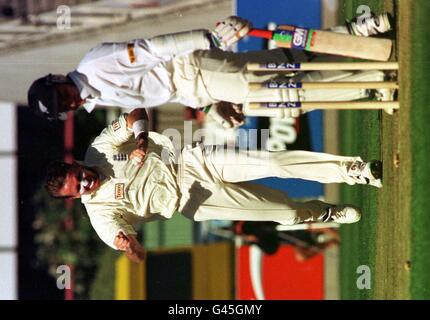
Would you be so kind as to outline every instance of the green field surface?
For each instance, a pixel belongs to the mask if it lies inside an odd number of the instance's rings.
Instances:
[[[357,10],[360,5],[368,5],[373,12],[389,11],[396,16],[397,26],[397,49],[393,60],[400,61],[400,96],[401,110],[392,116],[376,111],[340,112],[341,150],[343,154],[359,155],[366,159],[382,159],[384,163],[384,187],[380,190],[364,186],[342,187],[341,194],[343,201],[360,206],[364,212],[361,223],[341,228],[341,299],[430,299],[430,293],[430,234],[427,230],[430,223],[430,215],[425,204],[427,193],[425,189],[430,178],[430,167],[427,163],[427,157],[430,153],[430,136],[427,132],[427,121],[430,117],[430,68],[428,33],[428,24],[425,20],[430,12],[430,0],[344,0],[341,9],[342,18],[350,18],[360,14]],[[369,267],[371,272],[371,289],[361,289],[357,288],[357,268],[364,265]]]

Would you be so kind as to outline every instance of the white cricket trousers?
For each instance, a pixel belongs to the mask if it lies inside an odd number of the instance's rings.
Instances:
[[[247,62],[286,62],[287,59],[282,50],[271,50],[240,53],[225,52],[220,50],[199,50],[189,55],[173,59],[173,82],[176,88],[176,94],[183,99],[194,101],[196,105],[204,106],[221,101],[242,104],[248,102],[272,102],[303,101],[346,101],[366,98],[369,94],[368,90],[362,89],[311,90],[275,89],[262,89],[254,91],[249,90],[249,82],[263,82],[273,79],[283,77],[281,73],[271,72],[249,72],[246,67]],[[380,71],[363,71],[359,72],[341,71],[325,71],[323,72],[300,72],[293,78],[297,81],[316,81],[320,82],[333,81],[383,81],[384,73]],[[262,111],[255,116],[279,116],[276,109]],[[276,114],[267,114],[271,112]]]
[[[205,146],[201,145],[193,148],[189,147],[183,150],[179,162],[178,179],[181,195],[179,212],[196,221],[214,220],[273,221],[288,225],[311,221],[321,221],[327,209],[332,205],[318,200],[301,203],[293,201],[283,192],[253,183],[248,181],[267,177],[297,178],[326,183],[347,183],[351,185],[357,183],[347,173],[351,164],[356,161],[362,161],[361,157],[345,157],[327,154],[304,151],[286,151],[276,152],[237,150],[231,149],[225,150],[223,146]]]

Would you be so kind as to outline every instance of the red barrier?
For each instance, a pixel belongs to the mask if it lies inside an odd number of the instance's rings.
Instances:
[[[262,255],[261,266],[261,276],[260,280],[254,276],[254,284],[251,279],[250,254],[250,246],[242,246],[236,250],[236,299],[245,300],[255,300],[262,293],[266,300],[319,300],[324,299],[324,258],[321,253],[303,262],[297,261],[293,247],[289,245],[282,245],[275,255]],[[258,269],[258,262],[254,262],[254,266]],[[261,287],[262,291],[259,291],[259,280]]]

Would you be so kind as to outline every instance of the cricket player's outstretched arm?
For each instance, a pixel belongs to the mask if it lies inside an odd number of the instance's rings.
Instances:
[[[223,21],[218,23],[213,31],[201,29],[157,36],[141,43],[141,45],[147,45],[154,55],[156,55],[164,60],[169,60],[177,56],[189,54],[197,50],[207,50],[216,47],[225,50],[242,38],[247,35],[251,27],[251,22],[236,16],[230,16]]]
[[[138,241],[134,235],[125,235],[121,230],[114,240],[114,244],[118,250],[124,251],[127,257],[132,261],[138,263],[144,260],[145,256],[145,252],[144,248]]]

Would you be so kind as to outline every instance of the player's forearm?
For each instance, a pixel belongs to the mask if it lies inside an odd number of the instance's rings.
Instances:
[[[134,234],[125,234],[124,232],[120,231],[116,237],[114,241],[114,246],[117,250],[124,251],[127,257],[134,262],[138,263],[144,260],[145,256],[145,251],[143,246],[139,242]]]
[[[125,254],[132,262],[139,263],[144,261],[144,255],[138,254],[140,253],[130,251],[126,251]]]
[[[210,37],[207,36],[211,33],[207,30],[201,29],[199,30],[195,30],[176,33],[157,36],[151,39],[150,42],[153,48],[157,55],[164,58],[173,58],[177,56],[185,55],[193,52],[197,50],[205,50],[210,48],[211,44]]]
[[[130,242],[130,246],[129,247],[125,252],[128,258],[134,262],[138,263],[144,260],[145,258],[145,252],[144,248],[138,241],[134,235],[127,235],[127,239],[128,238]]]
[[[128,114],[126,119],[127,127],[132,129],[135,122],[138,121],[142,120],[147,122],[149,121],[146,109],[142,108],[137,108],[139,109],[135,109]]]
[[[146,150],[148,142],[149,128],[149,122],[147,113],[145,109],[141,108],[140,109],[136,109],[131,112],[127,117],[127,127],[133,130],[136,141],[138,148],[142,150]]]

